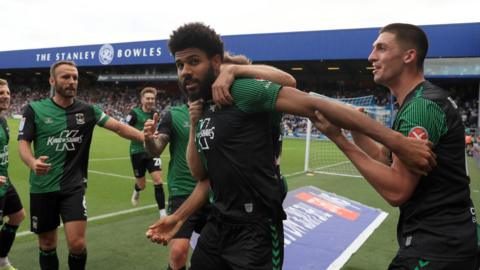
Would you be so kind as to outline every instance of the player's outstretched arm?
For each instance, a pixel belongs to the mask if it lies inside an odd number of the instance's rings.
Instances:
[[[389,163],[388,149],[382,145],[373,140],[367,136],[363,134],[358,132],[352,131],[351,133],[354,141],[356,145],[372,158],[380,162],[388,165]]]
[[[391,150],[413,171],[420,174],[426,174],[436,165],[435,156],[431,148],[433,145],[430,141],[416,140],[411,138],[405,137],[400,133],[392,130],[353,108],[346,105],[313,96],[290,87],[283,87],[281,91],[279,92],[275,106],[278,111],[311,118],[315,116],[314,112],[317,110],[327,118],[334,124],[342,128],[362,133],[384,145]]]
[[[37,175],[43,175],[47,174],[51,167],[51,164],[45,162],[48,158],[48,156],[40,156],[37,158],[35,158],[31,149],[31,142],[24,140],[19,140],[18,143],[19,150],[19,154],[23,162]]]
[[[171,215],[159,219],[156,223],[149,227],[145,235],[153,242],[161,244],[167,244],[178,231],[187,219],[207,202],[210,185],[208,179],[197,181],[196,187],[184,203]]]
[[[139,141],[143,142],[144,140],[144,136],[142,132],[126,124],[124,124],[115,119],[110,117],[105,123],[103,127],[109,130],[114,132],[120,136],[126,139]]]
[[[196,146],[195,141],[195,136],[198,122],[202,114],[203,110],[203,100],[198,100],[189,104],[190,128],[189,137],[189,141],[187,146],[186,159],[192,175],[197,181],[207,178],[207,174]]]
[[[168,134],[160,133],[161,134],[156,133],[159,120],[159,116],[158,113],[155,113],[152,119],[147,120],[144,124],[143,132],[145,141],[144,145],[147,152],[150,156],[159,156],[164,150],[166,146],[169,142],[170,137]]]
[[[391,166],[386,165],[373,159],[356,145],[350,142],[341,132],[340,128],[333,125],[321,114],[317,112],[315,117],[311,119],[315,126],[332,140],[345,154],[364,177],[387,202],[393,206],[399,206],[406,202],[411,196],[419,181],[420,175],[412,172],[393,154],[393,162]]]
[[[230,88],[234,80],[239,77],[257,78],[271,81],[284,86],[296,87],[296,81],[294,77],[288,73],[274,67],[266,65],[256,65],[234,64],[230,64],[226,63],[221,65],[220,73],[212,86],[212,96],[214,103],[222,105],[229,105],[234,101],[230,93]]]

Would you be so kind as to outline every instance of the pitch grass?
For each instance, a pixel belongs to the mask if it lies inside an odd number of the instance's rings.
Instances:
[[[167,248],[162,246],[150,243],[144,236],[147,227],[159,217],[155,206],[138,211],[88,222],[87,236],[88,252],[88,269],[129,269],[149,270],[154,269],[165,269],[167,264]],[[133,179],[128,156],[128,142],[101,128],[96,128],[90,154],[89,170],[122,176],[112,176],[90,172],[87,192],[88,212],[90,218],[126,210],[134,209],[129,202],[133,186]],[[373,207],[379,208],[389,213],[388,217],[359,250],[352,257],[342,269],[355,270],[368,270],[385,269],[394,255],[397,248],[395,235],[398,210],[386,204],[376,192],[363,179],[323,175],[308,176],[301,174],[288,177],[289,188],[294,189],[302,186],[311,185],[352,199]],[[10,154],[10,175],[21,197],[27,212],[27,217],[18,232],[29,231],[28,170],[19,159],[16,142],[18,121],[9,121],[11,131]],[[38,255],[37,240],[33,234],[18,236],[9,257],[16,267],[22,270],[38,269]],[[304,150],[304,140],[285,140],[282,161],[282,170],[287,175],[303,170]],[[475,165],[473,159],[469,158],[470,171],[472,180],[472,198],[479,208],[479,194],[480,170]],[[60,269],[67,269],[67,250],[63,230],[59,228],[59,242],[58,251],[60,262]],[[155,204],[152,183],[148,183],[146,191],[142,192],[139,208]],[[162,156],[165,177],[168,169],[169,154],[167,150]]]

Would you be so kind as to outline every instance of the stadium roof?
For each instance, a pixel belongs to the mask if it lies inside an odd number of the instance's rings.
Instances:
[[[239,35],[223,36],[226,50],[236,54],[245,54],[254,61],[266,62],[281,61],[308,61],[331,60],[365,60],[370,53],[372,44],[378,33],[379,28],[365,28],[361,29],[335,30]],[[78,46],[10,51],[0,52],[0,69],[46,68],[58,60],[74,60],[78,66],[105,66],[128,65],[163,64],[173,63],[173,59],[167,49],[167,39],[150,41]],[[465,23],[463,24],[451,24],[422,26],[429,37],[430,47],[427,58],[480,58],[480,23]]]

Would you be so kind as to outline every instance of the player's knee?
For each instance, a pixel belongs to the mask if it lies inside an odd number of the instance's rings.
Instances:
[[[39,245],[41,250],[51,250],[55,249],[57,245],[56,240],[57,239],[51,238],[46,238],[44,237],[39,239]]]
[[[141,179],[137,179],[137,183],[136,183],[138,187],[142,190],[146,189],[145,188],[146,183],[145,178]]]
[[[74,254],[82,254],[86,248],[86,243],[84,238],[79,238],[72,241],[71,240],[69,244],[68,242],[70,254],[71,253]]]
[[[9,224],[17,226],[20,225],[25,218],[26,214],[25,215],[25,210],[22,208],[21,210],[9,216],[8,224],[9,222]]]
[[[164,184],[163,183],[162,178],[160,177],[152,177],[152,181],[154,185]]]
[[[170,260],[171,266],[175,269],[176,269],[185,265],[187,260],[188,252],[188,248],[186,249],[182,247],[176,246],[172,246],[170,250]]]

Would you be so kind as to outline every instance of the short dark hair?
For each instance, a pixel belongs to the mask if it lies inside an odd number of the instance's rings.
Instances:
[[[410,48],[414,48],[417,52],[417,62],[416,64],[419,69],[423,70],[424,61],[428,51],[428,39],[424,31],[420,27],[410,24],[398,23],[394,23],[385,26],[378,32],[381,33],[387,32],[395,35],[397,41]]]
[[[51,77],[55,77],[55,72],[56,68],[60,66],[61,65],[68,65],[77,68],[75,62],[71,61],[62,61],[64,60],[56,62],[55,63],[51,65],[50,70],[50,75]]]
[[[219,54],[223,61],[224,50],[224,46],[223,42],[220,37],[215,31],[215,30],[204,24],[197,22],[193,23],[188,23],[181,26],[178,29],[174,30],[170,37],[168,44],[170,51],[174,56],[176,52],[190,48],[197,48],[205,52],[209,58]]]

